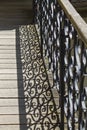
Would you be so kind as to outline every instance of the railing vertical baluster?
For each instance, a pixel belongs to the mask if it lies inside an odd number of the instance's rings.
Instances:
[[[60,61],[60,100],[61,104],[60,102],[61,110],[61,120],[60,129],[63,130],[64,130],[64,93],[65,89],[64,76],[65,69],[64,62],[64,57],[65,53],[63,52],[65,52],[64,41],[64,30],[62,28],[62,24],[61,26],[61,31],[62,29],[60,36],[60,58],[61,56]]]
[[[40,8],[39,6],[40,10],[39,8],[40,12],[40,32],[41,44],[40,43],[41,49],[40,47],[41,51],[41,55],[43,58],[43,42],[42,33],[43,35],[42,28],[42,22],[43,14],[42,7],[43,9],[42,4],[42,2],[44,1],[40,0]]]
[[[75,86],[76,74],[75,69],[76,63],[75,50],[75,46],[77,42],[77,33],[75,29],[74,30],[74,37],[73,35],[74,39],[73,47],[74,49],[74,60],[73,67],[74,65],[73,76],[73,90],[74,88],[73,95],[73,108],[74,112],[73,110],[73,114],[72,127],[73,125],[72,129],[74,130],[75,128],[75,109],[74,111],[75,107],[74,109],[75,100],[75,94],[76,94],[75,90]]]
[[[81,76],[80,80],[80,84],[79,93],[80,93],[79,100],[79,120],[78,118],[79,124],[79,130],[83,129],[82,128],[82,124],[84,123],[84,120],[82,116],[82,106],[83,96],[83,92],[82,94],[83,90],[83,85],[84,79],[83,75],[84,71],[83,61],[83,57],[82,56],[84,52],[84,45],[82,41],[81,52],[81,71],[80,78]],[[82,117],[82,118],[81,119],[81,117]]]

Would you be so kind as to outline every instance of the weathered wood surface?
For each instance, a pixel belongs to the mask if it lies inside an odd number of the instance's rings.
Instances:
[[[17,73],[17,64],[16,47],[16,31],[15,29],[13,30],[0,31],[0,129],[6,130],[4,129],[11,130],[20,130],[20,116],[18,115],[22,114],[25,115],[24,103],[22,99],[20,100],[21,106],[21,110],[19,110],[19,97],[23,98],[24,96],[20,89],[20,93],[21,95],[19,96],[18,83],[18,78],[17,76],[18,72],[20,73],[20,71],[19,70]],[[25,118],[24,117],[24,121],[22,117],[21,125],[22,124],[26,124]],[[21,80],[20,84],[22,82]],[[21,84],[20,85],[21,87]]]
[[[24,81],[25,81],[26,74],[24,74],[20,61],[21,60],[18,42],[17,41],[16,29],[11,29],[7,31],[7,30],[0,31],[1,38],[0,39],[0,129],[7,130],[28,130],[29,128],[30,127],[26,125],[30,125],[31,128],[32,126],[32,130],[35,130],[35,126],[30,124],[29,124],[28,119],[32,119],[32,115],[34,116],[35,120],[31,120],[33,124],[37,123],[34,121],[38,119],[37,113],[38,115],[38,110],[36,113],[33,109],[37,107],[39,108],[37,102],[37,98],[40,103],[39,105],[43,103],[43,97],[45,102],[45,99],[47,103],[43,104],[43,107],[47,107],[48,111],[42,111],[43,113],[43,117],[47,114],[51,120],[51,112],[50,107],[53,107],[54,109],[53,102],[51,101],[49,101],[51,94],[49,90],[48,89],[49,94],[47,96],[47,94],[44,90],[39,96],[39,93],[41,93],[40,87],[38,90],[37,88],[37,96],[36,94],[33,100],[32,100],[34,89],[34,87],[28,94],[28,90],[26,90],[27,89],[23,82]],[[58,107],[59,103],[58,94],[56,89],[53,89],[52,91],[56,106]],[[42,127],[40,123],[38,121],[37,126],[37,127],[42,129]],[[57,120],[53,120],[52,123],[55,124],[55,121]],[[58,126],[57,128],[56,126],[55,130],[59,130]],[[40,67],[38,63],[37,67]],[[32,80],[34,83],[34,78]],[[28,89],[29,89],[30,86],[28,86]],[[32,106],[33,104],[34,102],[34,106]],[[43,122],[43,125],[45,128],[44,124]],[[47,119],[46,117],[45,122]],[[42,73],[41,71],[40,75]],[[11,35],[11,39],[10,37]],[[24,85],[24,87],[22,86]],[[41,89],[43,89],[42,87]],[[45,98],[46,96],[46,100]],[[30,112],[29,110],[30,108]],[[27,71],[26,72],[27,74]]]
[[[22,125],[22,127],[21,127],[18,125],[12,125],[8,124],[10,125],[0,125],[0,129],[3,130],[21,130],[19,129],[23,130],[26,130],[26,125]]]
[[[17,80],[10,80],[10,83],[9,80],[2,80],[4,81],[0,80],[0,89],[4,88],[2,89],[4,89],[8,88],[6,89],[11,88],[9,89],[13,88],[17,88],[18,87],[18,83]],[[20,86],[21,88],[22,81],[20,81]],[[4,91],[5,90],[3,90],[3,91]]]
[[[18,79],[17,75],[19,71],[20,74],[20,67],[18,72],[17,70],[17,64],[16,47],[16,31],[15,29],[13,30],[0,31],[0,129],[6,129],[11,130],[11,129],[15,130],[19,130],[20,128],[20,116],[18,115],[22,114],[25,115],[24,103],[22,99],[20,101],[21,105],[21,109],[19,112],[19,97],[21,98],[24,98],[24,96],[21,91],[22,91],[20,88],[20,93],[21,95],[19,96],[18,84]],[[25,119],[24,117],[24,121],[22,117],[22,119],[21,123],[23,124],[27,124],[25,123]],[[22,82],[21,80],[20,84],[21,82]],[[20,85],[21,88],[21,84]]]
[[[33,9],[32,1],[34,0],[4,0],[0,1],[0,24],[4,25],[3,24],[7,25],[11,26],[12,24],[17,25],[20,23],[20,24],[31,23],[32,21],[33,16],[33,12],[32,7]],[[10,22],[10,25],[9,24]]]
[[[40,121],[36,121],[40,115],[41,113],[43,118],[45,117],[45,121],[48,118],[52,120],[52,116],[53,112],[55,114],[53,103],[53,101],[51,101],[51,91],[47,96],[47,92],[49,92],[49,90],[46,91],[45,88],[43,90],[43,85],[41,89],[39,85],[39,87],[35,93],[37,93],[37,96],[35,95],[34,99],[32,98],[34,93],[34,88],[29,90],[29,84],[27,87],[27,81],[25,85],[25,81],[30,79],[26,79],[26,75],[21,65],[21,58],[19,48],[19,43],[20,43],[18,34],[18,30],[21,24],[22,25],[26,25],[30,23],[31,23],[31,18],[33,15],[31,12],[32,4],[31,6],[30,0],[17,0],[19,1],[13,0],[3,0],[0,4],[0,130],[28,130],[32,128],[32,130],[35,130],[35,124],[37,124],[36,127],[42,129],[42,127],[40,123]],[[58,102],[59,102],[56,94],[53,94],[55,99],[55,102],[58,107]],[[42,112],[43,107],[48,109],[44,113],[44,109]],[[46,124],[41,120],[42,122],[44,127],[48,130],[48,128],[46,128],[44,124]],[[34,77],[31,81],[31,83],[35,81]],[[53,130],[59,130],[58,126]],[[55,124],[56,119],[51,123]],[[46,83],[42,83],[43,81],[38,85],[44,84]],[[38,115],[39,108],[41,110]],[[42,66],[36,65],[40,68]],[[30,120],[33,124],[33,125],[29,122]],[[45,115],[49,116],[46,118]],[[44,77],[43,75],[43,79],[44,81]],[[42,92],[41,94],[41,90],[42,88]],[[37,105],[37,101],[39,102]],[[44,100],[44,105],[43,103]],[[37,107],[37,112],[36,110]]]

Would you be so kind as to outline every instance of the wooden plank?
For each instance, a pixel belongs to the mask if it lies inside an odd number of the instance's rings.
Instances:
[[[17,74],[18,72],[16,69],[0,69],[0,74]],[[19,70],[20,73],[21,70]],[[5,68],[5,65],[4,66]]]
[[[8,63],[13,64],[17,64],[17,63],[16,59],[0,59],[0,64],[10,64]]]
[[[77,1],[79,2],[72,2],[73,6],[78,9],[83,9],[81,8],[85,9],[85,7],[87,11],[87,1],[81,1],[83,2],[79,1],[81,2]]]
[[[19,106],[16,106],[16,107],[11,107],[9,106],[9,107],[0,107],[0,117],[1,115],[20,115],[20,114],[25,115],[26,114],[25,108],[24,107],[19,105]],[[19,110],[19,109],[21,109]],[[24,104],[25,105],[25,104]],[[20,108],[21,107],[21,108]]]
[[[2,88],[4,89],[8,89],[12,88],[10,89],[14,88],[12,89],[17,88],[21,88],[23,86],[23,82],[20,80],[21,81],[13,80],[3,80],[1,81],[0,79],[0,89],[2,89]],[[18,84],[18,82],[19,82],[19,83]],[[3,90],[3,91],[4,91],[5,90]]]
[[[20,124],[20,122],[19,115],[2,115],[4,116],[0,116],[0,125],[2,124],[9,125],[7,124],[11,125]],[[26,124],[25,118],[23,119],[22,117],[21,123]]]
[[[17,74],[15,75],[20,74],[22,75],[22,70],[20,69],[13,69],[9,68],[11,69],[0,69],[0,75],[3,74],[7,74],[5,75],[10,74]],[[4,67],[6,68],[5,64]],[[8,77],[9,77],[9,76],[8,75]]]
[[[17,74],[0,74],[0,80],[10,80],[8,81],[13,80],[18,80],[18,78]],[[20,81],[22,79],[20,75],[19,79],[20,77]]]
[[[8,31],[10,30],[6,30],[4,31],[0,31],[0,40],[4,38],[6,39],[10,39],[8,38],[12,39],[16,38],[16,30],[12,30]]]
[[[12,54],[16,55],[16,50],[0,50],[0,54]]]
[[[28,90],[25,91],[23,87],[23,83],[22,85],[21,88],[18,89],[13,89],[13,88],[12,89],[0,89],[0,98],[27,98],[28,97],[29,99],[28,100],[31,100],[34,95],[34,92]],[[51,95],[47,95],[46,92],[43,92],[43,94],[42,95],[39,95],[39,91],[41,92],[40,90],[38,90],[37,95],[35,95],[35,97],[34,97],[33,101],[35,100],[36,103],[36,98],[39,98],[39,100],[40,102],[44,102],[42,100],[44,98],[44,96],[46,96],[46,100],[51,98]],[[34,90],[35,91],[35,90]],[[55,98],[55,97],[54,98]],[[51,102],[50,102],[51,103]],[[51,105],[51,104],[50,105]]]
[[[16,9],[20,9],[18,10],[23,9],[32,9],[32,0],[27,1],[29,0],[21,1],[13,1],[15,0],[11,1],[8,0],[6,1],[3,2],[3,0],[0,5],[1,5],[1,8],[0,9],[4,10],[2,9],[6,7],[8,11],[9,8],[9,11],[11,7],[11,10],[15,8]]]
[[[0,54],[0,59],[16,59],[16,55],[14,54]]]
[[[16,45],[16,39],[14,38],[0,38],[0,45]],[[13,36],[15,36],[14,34]]]
[[[37,130],[35,128],[39,129],[42,130],[43,130],[44,127],[44,130],[48,130],[48,126],[47,128],[45,124],[41,125],[43,124],[33,124],[31,125],[26,125],[28,126],[24,125],[0,125],[0,129],[3,130]],[[60,129],[57,125],[55,129],[56,130],[60,130]],[[35,126],[36,126],[37,127],[35,127]],[[53,130],[54,130],[54,129],[53,128]]]
[[[17,25],[29,23],[32,23],[33,16],[33,12],[32,7],[33,9],[32,0],[26,1],[28,0],[17,2],[18,1],[13,2],[13,1],[8,2],[8,0],[7,1],[7,2],[5,1],[0,3],[0,24],[1,24],[5,27],[4,25]],[[25,20],[24,18],[23,16],[25,16]],[[18,17],[22,16],[21,17],[21,18]]]
[[[20,125],[0,125],[0,129],[3,130],[20,130]],[[23,130],[25,128],[21,129]],[[22,125],[22,127],[23,127],[23,126]]]
[[[21,99],[15,98],[11,99],[13,98],[0,98],[0,107],[7,107],[5,108],[10,107],[10,108],[13,107],[21,107],[21,110],[23,106],[24,108],[25,99]]]
[[[16,37],[16,35],[14,34],[0,34],[0,40],[3,39],[15,39]]]
[[[7,125],[22,124],[27,124],[26,120],[27,122],[27,120],[32,121],[30,122],[34,125],[35,124],[40,124],[41,121],[44,122],[41,120],[36,122],[35,120],[38,120],[38,116],[32,115],[20,115],[22,116],[16,115],[3,115],[1,116],[0,117],[0,124],[2,125],[6,124],[4,125],[8,124]],[[53,118],[52,123],[55,124],[56,123],[56,119],[54,120]],[[47,119],[49,118],[45,118],[45,122],[42,124],[46,125],[44,123],[49,120]],[[47,116],[50,118],[48,119],[52,119],[51,115]],[[34,118],[34,120],[30,120],[32,119],[33,116]]]
[[[0,98],[24,98],[24,96],[23,89],[18,89],[20,90],[16,89],[0,89]]]
[[[19,71],[16,72],[15,70],[14,72],[10,71],[10,73],[8,70],[8,73],[3,73],[5,72],[0,73],[0,80],[10,80],[8,81],[13,80],[23,80],[23,76],[25,78],[26,75],[22,75],[22,73],[21,69],[16,69]]]
[[[16,50],[16,46],[12,45],[7,46],[9,45],[0,45],[0,50]]]
[[[17,64],[12,64],[8,63],[10,64],[0,64],[0,69],[16,69],[21,67],[19,66],[18,68]]]
[[[3,130],[31,130],[29,129],[34,130],[35,130],[35,125],[38,129],[43,130],[44,127],[44,130],[48,130],[45,124],[41,125],[43,124],[32,124],[34,125],[29,126],[31,125],[25,126],[27,125],[0,125],[0,129]],[[57,125],[55,129],[56,130],[60,130],[60,129]],[[66,128],[67,128],[67,127],[66,126]]]
[[[0,36],[1,34],[6,35],[13,35],[14,34],[15,36],[15,29],[10,29],[12,30],[0,30]]]
[[[21,25],[25,25],[26,22],[26,25],[30,23],[31,25],[32,21],[32,13],[30,11],[29,14],[31,18],[30,17],[30,20],[28,16],[22,16],[20,19],[19,16],[13,17],[15,16],[9,16],[9,18],[5,18],[7,17],[5,15],[3,19],[3,17],[0,17],[0,24],[2,27],[3,28],[4,28],[4,24],[6,24],[6,26],[9,26],[9,22],[12,27],[12,25],[16,26]],[[12,17],[12,18],[11,19],[11,17]],[[10,19],[10,20],[9,21],[9,19]]]
[[[14,115],[19,115],[19,111],[18,107],[0,107],[0,116],[3,115],[13,115],[16,114]],[[22,113],[21,112],[21,114],[22,114]]]

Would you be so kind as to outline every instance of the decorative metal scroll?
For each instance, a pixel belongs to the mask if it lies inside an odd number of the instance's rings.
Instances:
[[[58,2],[58,0],[35,0],[36,7],[36,23],[39,23],[40,28],[41,46],[41,52],[43,52],[43,56],[44,60],[48,58],[48,67],[49,71],[51,71],[53,76],[53,88],[56,87],[58,91],[59,95],[60,103],[59,101],[60,107],[60,126],[60,130],[87,130],[87,66],[87,50],[85,45],[82,41],[81,38],[68,18],[61,7]],[[46,62],[45,61],[45,64],[47,67]],[[39,15],[38,17],[38,13],[39,11]]]

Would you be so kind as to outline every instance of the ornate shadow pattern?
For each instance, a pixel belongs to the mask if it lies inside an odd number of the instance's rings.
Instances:
[[[21,59],[22,63],[23,79],[24,92],[25,100],[26,111],[27,129],[30,130],[58,130],[59,128],[59,117],[57,109],[52,93],[48,80],[47,73],[46,75],[46,70],[44,66],[43,61],[41,58],[41,54],[40,49],[38,36],[35,27],[32,25],[28,25],[30,26],[21,26],[19,27],[20,45]]]

